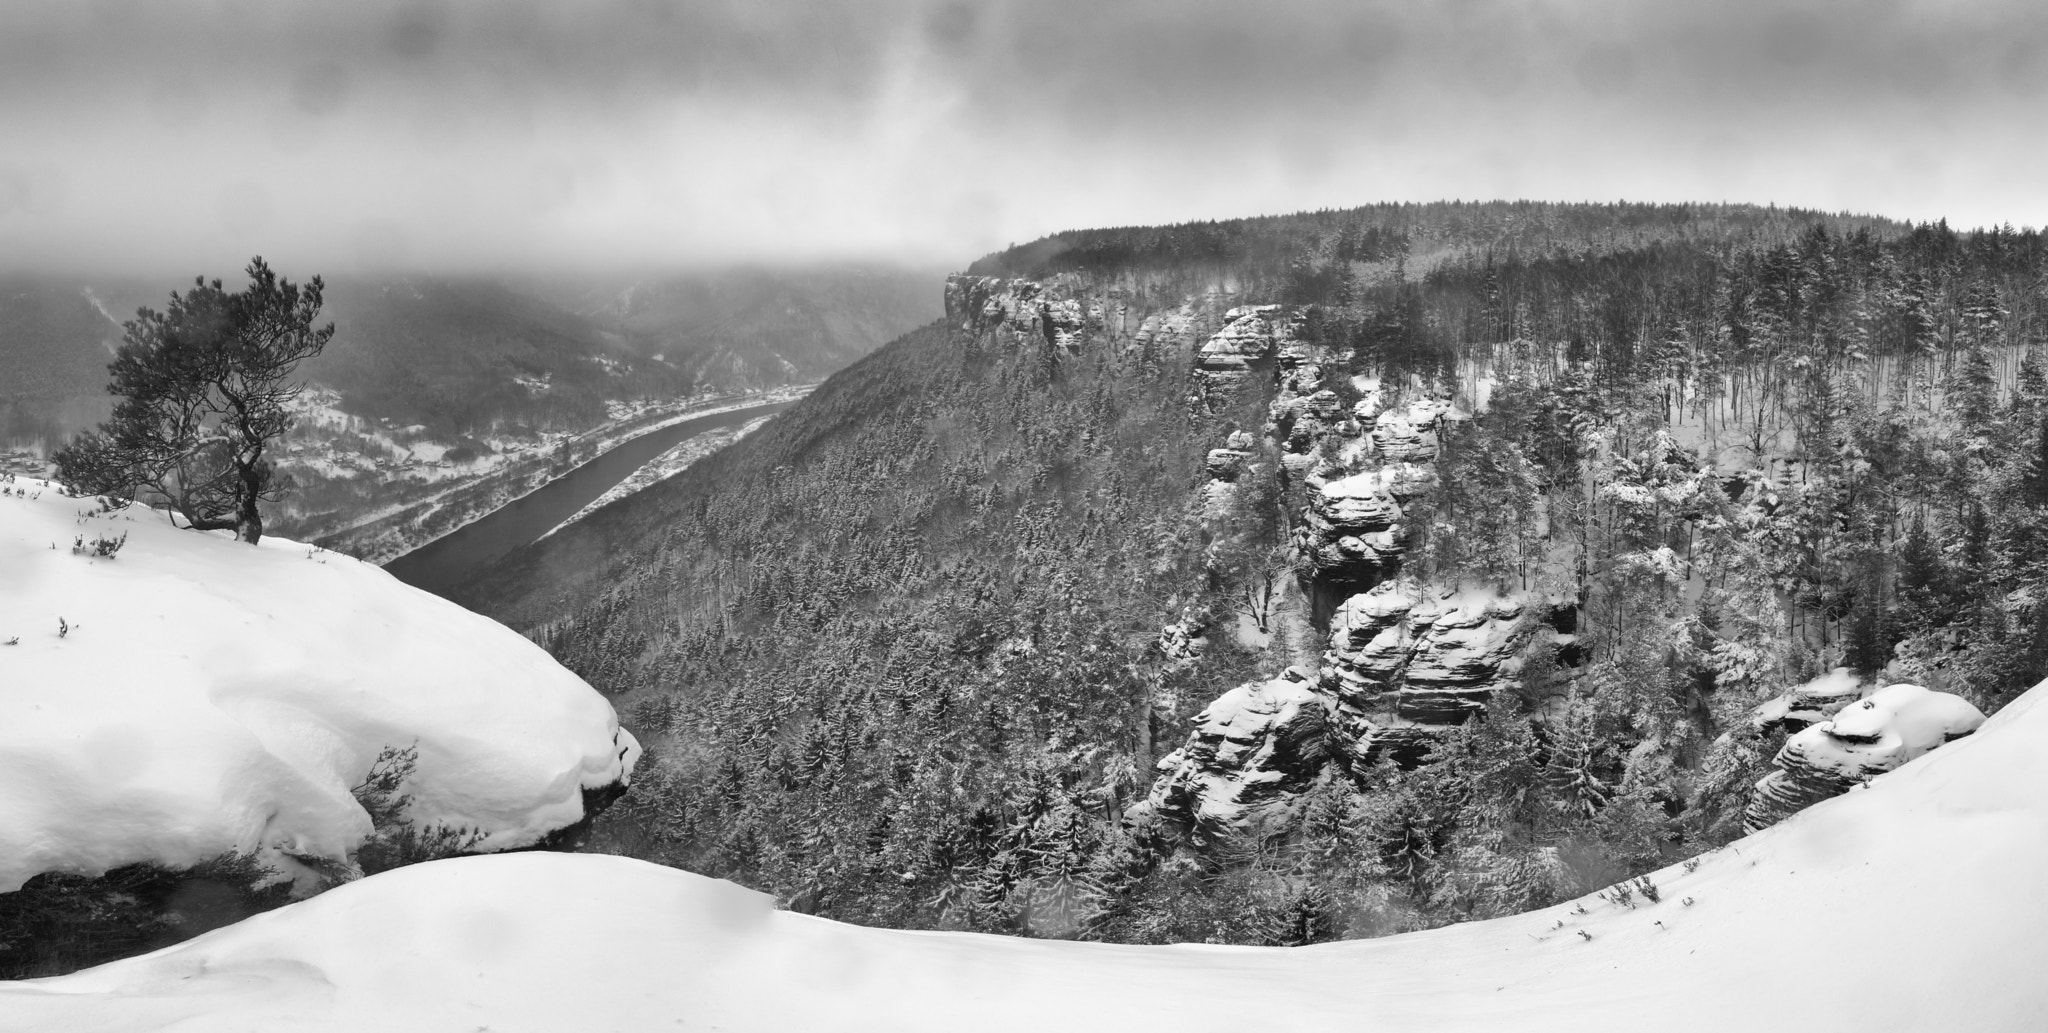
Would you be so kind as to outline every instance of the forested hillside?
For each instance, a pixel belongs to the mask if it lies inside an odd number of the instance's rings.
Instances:
[[[891,339],[935,317],[939,310],[931,273],[849,266],[808,268],[714,270],[685,276],[590,284],[574,282],[531,284],[532,290],[606,329],[643,356],[660,356],[659,366],[705,384],[730,388],[765,387],[819,379]]]
[[[620,703],[655,758],[612,822],[612,847],[771,890],[796,908],[862,922],[1142,941],[1311,942],[1511,913],[1616,883],[1740,835],[1755,786],[1818,687],[1912,681],[1992,711],[2048,671],[2048,413],[2041,238],[1745,206],[1378,206],[1236,222],[1064,234],[986,258],[948,284],[949,317],[850,367],[755,437],[518,555],[467,598],[525,630]]]

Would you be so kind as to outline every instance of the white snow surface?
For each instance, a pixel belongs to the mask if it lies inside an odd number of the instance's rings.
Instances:
[[[1956,738],[1973,733],[1986,719],[1976,707],[1958,696],[1911,684],[1893,684],[1839,710],[1831,719],[1806,728],[1789,739],[1787,748],[1805,763],[1851,777],[1866,777],[1871,773],[1891,770]]]
[[[1694,872],[1677,865],[1652,875],[1660,899],[1626,907],[1593,897],[1524,915],[1377,940],[1290,949],[1204,946],[1130,947],[862,928],[775,910],[767,898],[725,883],[633,860],[593,855],[513,854],[442,861],[388,872],[155,953],[60,978],[0,985],[0,1030],[361,1031],[493,1030],[958,1031],[1436,1031],[1440,1033],[1783,1030],[1810,1033],[1891,1030],[2037,1031],[2048,1008],[2041,929],[2048,902],[2048,688],[2036,687],[1969,737],[1705,857]]]
[[[582,791],[628,778],[639,748],[598,693],[536,646],[508,629],[345,556],[273,537],[252,548],[223,534],[180,530],[144,506],[95,516],[96,500],[65,498],[53,485],[17,481],[37,498],[0,497],[0,643],[0,702],[0,892],[46,870],[92,874],[142,860],[182,868],[231,851],[251,852],[289,876],[309,875],[294,855],[345,863],[372,828],[352,794],[384,747],[418,747],[410,815],[416,822],[478,829],[482,850],[523,846],[583,816]],[[112,559],[73,554],[72,540],[127,533],[129,539]]]

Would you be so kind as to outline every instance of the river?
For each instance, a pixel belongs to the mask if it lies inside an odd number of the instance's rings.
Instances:
[[[777,402],[698,417],[649,432],[622,443],[517,500],[385,564],[384,569],[402,581],[441,596],[511,552],[534,541],[679,442],[702,433],[736,425],[785,409],[794,402]]]

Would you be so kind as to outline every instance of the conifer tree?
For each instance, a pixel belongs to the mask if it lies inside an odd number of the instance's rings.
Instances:
[[[289,484],[277,475],[269,453],[293,422],[288,405],[303,386],[288,381],[301,361],[319,354],[334,333],[333,323],[315,328],[324,286],[317,276],[301,287],[279,277],[257,256],[246,269],[251,284],[242,291],[226,292],[219,281],[198,280],[183,296],[174,292],[165,313],[143,308],[125,327],[124,342],[110,366],[110,391],[122,397],[110,420],[54,454],[60,480],[75,493],[167,503],[195,530],[233,529],[241,540],[255,545],[264,530],[260,504],[276,500]]]

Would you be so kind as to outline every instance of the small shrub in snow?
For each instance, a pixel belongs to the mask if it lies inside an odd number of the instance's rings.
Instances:
[[[415,771],[419,752],[416,744],[404,747],[384,747],[361,783],[352,788],[352,793],[371,818],[374,831],[358,850],[357,863],[366,876],[415,863],[471,853],[484,834],[479,830],[436,825],[418,826],[406,813],[412,798],[402,790]]]
[[[97,558],[113,558],[126,543],[128,535],[125,531],[120,536],[98,535],[88,541],[83,534],[78,535],[71,550],[74,555],[85,555]]]

